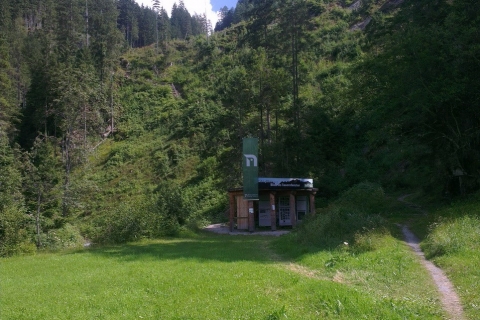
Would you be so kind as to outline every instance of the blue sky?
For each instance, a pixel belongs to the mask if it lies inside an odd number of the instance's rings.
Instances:
[[[226,6],[229,8],[235,7],[237,3],[237,0],[210,0],[211,3],[214,11],[220,11],[218,10],[224,6]]]
[[[236,6],[237,0],[183,0],[186,7],[190,14],[195,14],[193,13],[201,14],[206,13],[207,17],[212,23],[212,27],[214,28],[216,23],[218,20],[218,10],[224,6],[227,6],[229,9]],[[165,8],[168,14],[170,15],[173,4],[175,3],[179,4],[180,0],[160,0],[161,5]],[[146,6],[151,8],[153,5],[153,0],[134,0],[138,3]]]

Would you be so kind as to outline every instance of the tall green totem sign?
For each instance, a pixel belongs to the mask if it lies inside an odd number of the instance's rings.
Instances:
[[[249,200],[259,200],[258,193],[258,138],[243,138],[243,185],[244,199]]]

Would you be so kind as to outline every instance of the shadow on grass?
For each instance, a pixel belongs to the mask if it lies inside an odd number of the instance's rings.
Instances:
[[[254,261],[258,263],[273,263],[267,248],[271,240],[269,237],[253,236],[246,237],[241,236],[217,235],[203,234],[194,238],[176,238],[153,240],[146,240],[122,245],[95,247],[82,252],[102,256],[107,258],[118,259],[125,261],[152,260],[152,259],[167,260],[172,260],[193,259],[201,262],[216,261],[227,262],[250,261]]]

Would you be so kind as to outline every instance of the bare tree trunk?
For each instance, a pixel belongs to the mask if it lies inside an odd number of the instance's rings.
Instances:
[[[268,102],[266,105],[266,115],[267,131],[266,135],[268,143],[271,144],[271,114],[270,105]]]
[[[68,212],[67,211],[67,199],[69,191],[70,175],[71,167],[70,146],[70,141],[71,127],[67,132],[65,138],[64,137],[63,149],[65,165],[65,176],[63,192],[62,207],[62,212],[63,216],[67,216]]]
[[[111,131],[113,135],[114,129],[114,102],[113,93],[113,89],[114,73],[112,73],[111,78],[110,98],[110,102],[111,118]]]
[[[87,107],[85,103],[84,106],[84,138],[84,152],[86,152],[87,148]]]
[[[86,47],[90,46],[89,45],[89,38],[88,34],[89,30],[89,23],[88,6],[88,0],[85,1],[86,6],[85,19],[86,24],[85,31],[86,43]]]
[[[41,246],[41,230],[40,221],[41,203],[41,193],[42,192],[38,191],[37,198],[37,212],[35,221],[36,223],[37,244],[37,248],[40,248]]]

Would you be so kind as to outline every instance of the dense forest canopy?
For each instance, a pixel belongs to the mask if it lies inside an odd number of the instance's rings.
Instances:
[[[75,245],[87,238],[96,242],[120,242],[142,237],[173,235],[181,228],[221,218],[227,206],[225,189],[240,184],[240,149],[242,137],[255,136],[260,140],[260,173],[265,176],[297,176],[313,178],[323,200],[327,201],[352,185],[365,181],[377,182],[388,190],[422,190],[433,195],[455,196],[478,190],[480,174],[480,46],[480,3],[475,0],[431,1],[239,0],[235,8],[224,7],[214,31],[204,15],[191,15],[180,0],[169,13],[156,0],[153,8],[145,8],[130,0],[0,0],[0,256],[42,248]]]

